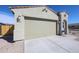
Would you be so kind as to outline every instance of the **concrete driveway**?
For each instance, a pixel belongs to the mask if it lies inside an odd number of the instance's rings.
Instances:
[[[75,36],[70,35],[66,35],[64,36],[53,36],[40,38],[27,40],[24,41],[24,52],[29,53],[72,53],[70,52],[74,53],[78,53],[79,51],[79,38]]]

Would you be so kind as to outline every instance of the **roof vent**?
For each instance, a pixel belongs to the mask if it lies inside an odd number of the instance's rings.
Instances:
[[[43,12],[47,12],[46,8],[41,11]]]

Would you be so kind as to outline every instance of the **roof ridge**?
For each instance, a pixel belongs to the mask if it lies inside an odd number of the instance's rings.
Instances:
[[[48,9],[56,14],[59,12],[54,11],[54,10],[47,6],[46,6]]]
[[[26,6],[20,6],[22,5],[18,6],[12,6],[8,7],[11,9],[16,9],[25,8],[29,8],[40,7],[46,7],[46,5],[36,5],[28,6],[30,5]]]
[[[56,14],[58,13],[46,5],[37,5],[27,6],[23,6],[19,5],[21,6],[12,6],[8,7],[11,9],[15,9],[26,8],[30,8],[41,7],[47,7],[48,9]]]

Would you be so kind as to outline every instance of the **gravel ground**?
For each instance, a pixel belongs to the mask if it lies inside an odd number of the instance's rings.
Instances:
[[[70,31],[71,35],[73,35],[79,37],[79,31],[70,30],[72,31]]]
[[[12,43],[8,42],[5,40],[1,38],[0,41],[0,53],[23,53],[23,47],[24,49],[23,45],[23,41],[19,41]]]
[[[77,31],[71,30],[71,35],[73,35],[77,37],[77,38],[74,40],[79,41],[79,31]]]

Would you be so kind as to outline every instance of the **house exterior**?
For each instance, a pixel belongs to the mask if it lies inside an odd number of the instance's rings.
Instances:
[[[13,32],[14,28],[13,24],[8,24],[0,23],[0,36],[2,37],[6,35],[11,35]]]
[[[56,34],[61,35],[62,35],[63,32],[65,33],[63,34],[67,34],[68,30],[67,20],[68,16],[69,15],[65,12],[60,12],[58,13],[54,11],[46,6],[18,6],[14,7],[11,7],[11,9],[14,15],[15,19],[15,23],[14,36],[14,41],[18,40],[31,39],[36,38],[49,36],[54,35],[58,35]],[[64,29],[62,32],[62,28],[64,28]]]

